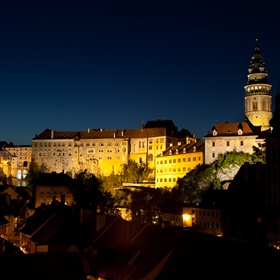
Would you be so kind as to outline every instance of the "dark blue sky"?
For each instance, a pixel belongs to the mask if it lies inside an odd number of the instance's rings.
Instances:
[[[233,121],[244,121],[244,87],[247,81],[247,71],[255,46],[256,33],[259,32],[259,46],[265,60],[273,97],[276,93],[278,80],[280,80],[280,27],[279,8],[276,1],[246,1],[238,2],[216,1],[167,1],[120,1],[116,0],[84,1],[44,1],[25,1],[1,0],[0,5],[0,84],[2,120],[0,130],[0,140],[20,144],[31,144],[33,137],[47,128],[60,131],[83,130],[90,128],[117,129],[140,128],[142,122],[165,118],[173,121],[180,131],[183,127],[202,139],[216,122]]]

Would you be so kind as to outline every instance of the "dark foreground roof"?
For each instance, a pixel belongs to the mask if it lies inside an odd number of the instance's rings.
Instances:
[[[0,263],[1,279],[10,280],[20,279],[37,280],[80,280],[85,279],[83,273],[81,263],[77,254],[75,253],[67,253],[65,254],[33,254],[13,256],[12,255],[4,256],[0,255]]]
[[[101,229],[99,237],[93,240],[92,245],[94,249],[98,252],[95,257],[89,263],[93,275],[106,279],[147,280],[172,279],[190,279],[188,278],[202,279],[215,276],[214,279],[251,279],[257,276],[261,273],[266,273],[268,279],[277,272],[277,264],[280,260],[280,256],[278,251],[272,251],[265,247],[258,245],[241,241],[227,239],[209,235],[195,233],[181,229],[164,229],[148,224],[137,225],[118,220],[110,224],[103,232]]]

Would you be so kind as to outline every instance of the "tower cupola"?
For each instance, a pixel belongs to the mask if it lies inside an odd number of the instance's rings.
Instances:
[[[248,77],[247,85],[243,88],[245,88],[245,117],[253,126],[260,127],[262,132],[263,131],[270,129],[270,121],[272,117],[272,101],[271,90],[272,86],[268,82],[268,76],[263,56],[260,50],[258,43],[258,38],[257,38],[254,52],[251,58],[250,65],[249,64],[247,79]]]

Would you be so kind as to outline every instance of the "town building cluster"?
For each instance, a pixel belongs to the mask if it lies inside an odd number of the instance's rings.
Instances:
[[[132,129],[107,130],[102,128],[94,129],[90,128],[86,131],[55,131],[48,128],[33,138],[30,146],[15,146],[11,143],[2,142],[0,156],[0,167],[5,175],[12,179],[13,185],[22,186],[26,184],[25,180],[32,157],[37,164],[46,166],[49,172],[66,173],[73,177],[75,173],[86,170],[92,173],[107,176],[113,173],[117,174],[122,171],[123,164],[127,164],[129,160],[133,160],[142,166],[147,166],[150,170],[150,183],[156,187],[175,187],[178,179],[184,177],[187,173],[198,165],[209,164],[216,160],[220,154],[234,150],[252,154],[255,148],[261,149],[264,145],[266,136],[271,132],[270,121],[272,117],[272,103],[271,86],[268,82],[268,77],[263,58],[257,43],[248,70],[248,81],[245,87],[245,113],[243,121],[232,123],[215,123],[211,129],[205,134],[204,139],[196,139],[195,134],[190,133],[187,129],[178,130],[172,120],[160,119],[143,123],[140,128]]]
[[[280,177],[279,173],[280,153],[280,92],[276,94],[274,116],[272,112],[272,95],[263,57],[259,50],[258,40],[248,70],[248,81],[245,87],[245,109],[244,120],[232,123],[216,123],[205,135],[203,140],[197,138],[186,129],[178,130],[172,120],[160,119],[143,123],[141,128],[112,130],[90,128],[86,131],[55,131],[48,128],[33,138],[30,146],[16,146],[12,143],[0,142],[0,168],[2,175],[11,180],[11,185],[0,186],[0,203],[3,214],[0,218],[0,233],[2,238],[11,242],[28,254],[74,251],[83,256],[83,268],[88,275],[92,275],[93,271],[106,279],[108,271],[100,263],[109,256],[113,258],[113,253],[129,254],[129,267],[120,264],[123,279],[136,272],[141,267],[142,279],[155,279],[150,275],[164,273],[162,269],[175,248],[179,250],[180,244],[171,243],[177,238],[181,240],[181,233],[170,241],[169,253],[156,248],[160,238],[164,238],[146,225],[139,223],[129,224],[119,217],[105,217],[80,208],[73,204],[73,194],[68,187],[76,173],[86,170],[94,174],[107,176],[121,172],[124,164],[132,160],[142,166],[148,166],[151,175],[145,186],[159,188],[176,186],[177,180],[183,177],[198,165],[211,164],[223,153],[234,151],[252,154],[257,149],[266,151],[266,165],[260,164],[252,165],[244,164],[230,183],[223,201],[224,205],[214,205],[208,208],[192,205],[183,205],[181,213],[161,213],[161,225],[190,229],[195,227],[208,235],[223,236],[261,242],[272,242],[279,249],[280,235]],[[27,204],[34,198],[29,188],[24,188],[29,167],[32,159],[39,165],[44,165],[48,171],[37,183],[35,195],[34,209]],[[147,256],[155,252],[159,254],[149,268],[142,269],[141,264],[147,265],[144,259],[137,263],[137,258],[141,256],[140,251],[145,251]],[[127,238],[114,245],[111,236],[103,239],[109,232],[119,239]],[[144,240],[148,240],[153,234],[157,237],[149,244],[153,250],[146,249]],[[118,246],[125,243],[130,238],[125,251]],[[104,253],[104,247],[111,249]],[[134,226],[138,229],[127,231]],[[132,215],[135,222],[139,218]],[[122,236],[119,231],[126,232]],[[4,246],[0,246],[0,253]]]

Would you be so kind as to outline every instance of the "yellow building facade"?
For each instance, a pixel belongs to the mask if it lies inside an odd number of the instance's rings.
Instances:
[[[155,187],[166,187],[170,188],[175,187],[178,179],[184,177],[187,173],[193,169],[198,165],[202,165],[204,162],[204,142],[197,141],[192,141],[188,140],[188,143],[184,144],[176,145],[172,145],[159,155],[156,159],[156,174]]]

